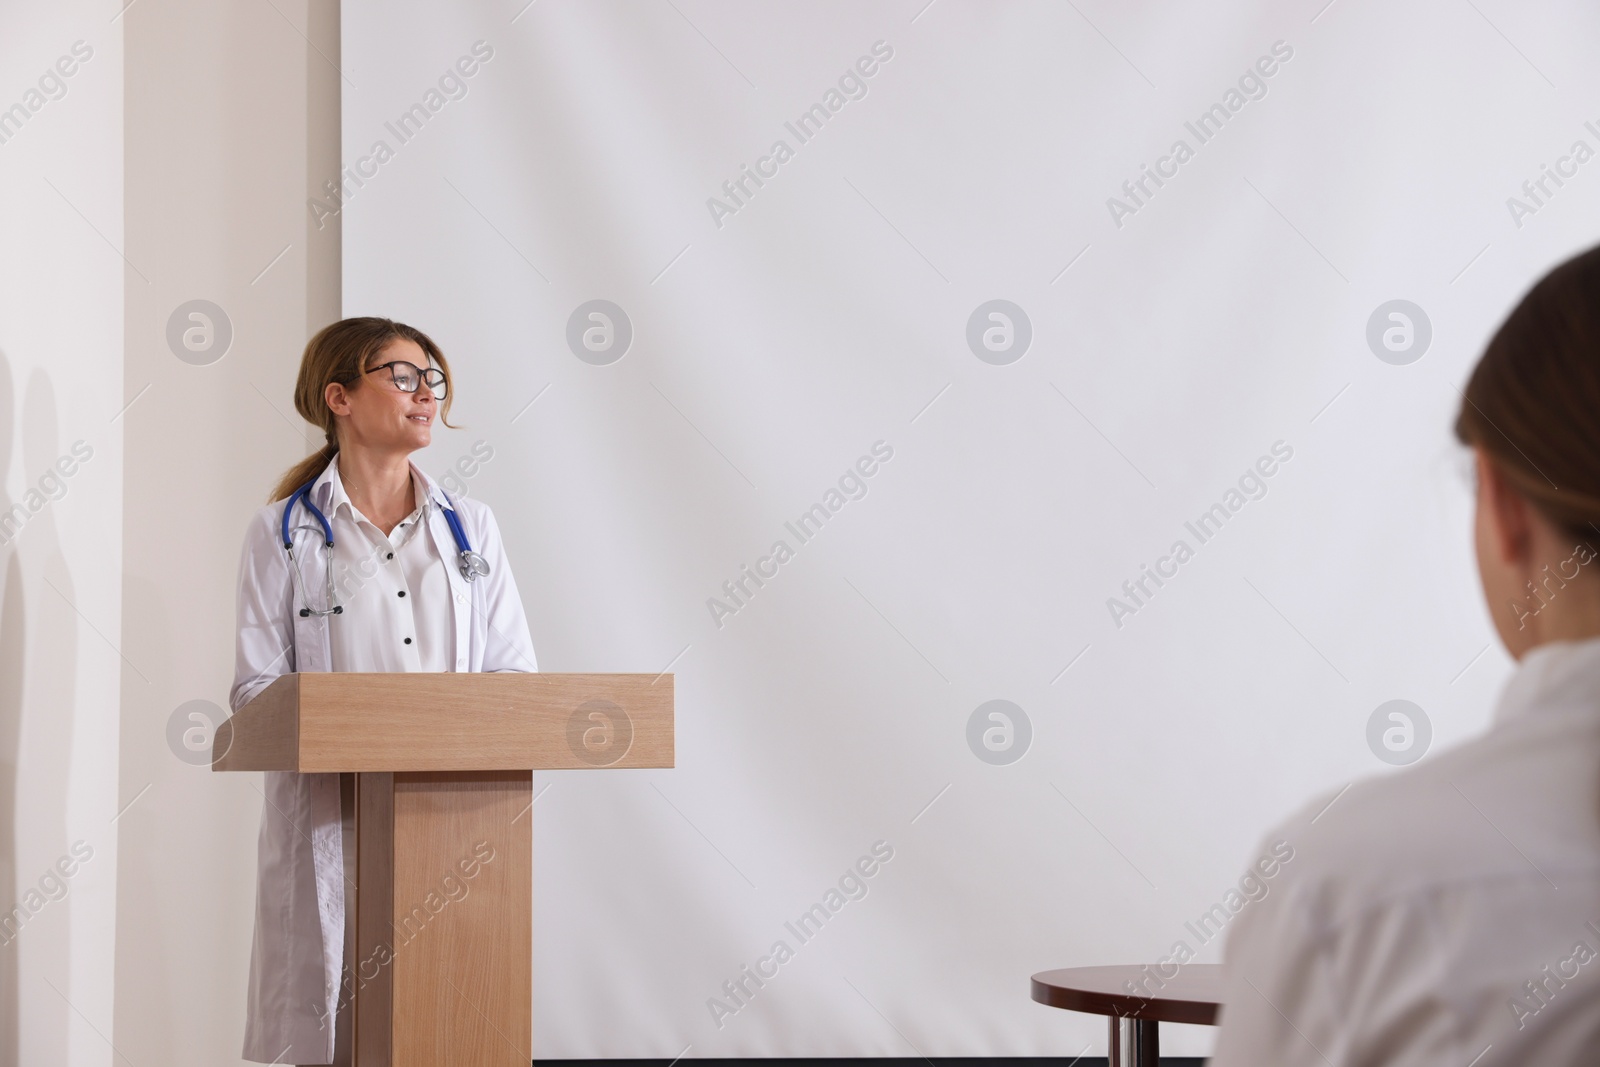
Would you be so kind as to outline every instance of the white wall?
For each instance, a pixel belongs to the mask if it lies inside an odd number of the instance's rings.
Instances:
[[[0,506],[19,526],[0,521],[0,920],[11,914],[19,929],[0,924],[0,1064],[102,1064],[110,1052],[85,1019],[109,1028],[117,861],[117,688],[122,587],[123,424],[116,417],[122,405],[122,288],[130,269],[122,260],[122,30],[106,2],[5,12],[0,40],[0,105],[14,121],[0,127],[0,198],[5,204],[5,239],[0,244]]]
[[[1520,227],[1505,202],[1597,121],[1591,5],[1238,3],[1215,5],[892,3],[457,4],[411,10],[349,0],[345,12],[344,162],[390,147],[345,205],[344,312],[393,314],[433,333],[458,368],[461,433],[440,435],[429,461],[443,467],[481,437],[496,449],[470,486],[500,517],[546,670],[674,670],[678,680],[678,768],[660,772],[548,774],[536,824],[536,1056],[1065,1055],[1103,1044],[1103,1022],[1031,1004],[1028,974],[1060,965],[1153,961],[1236,882],[1260,835],[1315,793],[1388,768],[1367,746],[1368,717],[1395,697],[1421,705],[1442,748],[1482,727],[1507,664],[1487,625],[1470,559],[1469,496],[1448,434],[1462,381],[1490,331],[1533,278],[1600,232],[1600,163],[1590,162]],[[876,839],[893,844],[895,860],[732,1019],[713,1020],[709,1003]],[[1032,348],[1008,367],[981,362],[966,344],[968,316],[996,297],[1020,304],[1033,323]],[[1032,747],[1018,763],[992,767],[967,747],[969,716],[995,697],[1017,702],[1032,720]],[[567,349],[568,316],[597,297],[626,309],[634,339],[621,361],[596,367]],[[1434,335],[1420,361],[1391,366],[1367,347],[1368,317],[1397,297],[1422,306]],[[880,438],[895,455],[809,545],[784,529]],[[1207,545],[1184,529],[1280,440],[1294,455]],[[787,126],[881,40],[894,56],[804,144]],[[1196,556],[1119,628],[1106,603],[1182,537]],[[720,626],[706,602],[782,537],[797,555]],[[1106,203],[1181,137],[1196,153],[1119,226]],[[1207,144],[1185,129],[1280,42],[1270,75]],[[782,138],[795,153],[728,217],[706,203]],[[440,77],[479,40],[494,52],[461,87]],[[432,110],[405,144],[388,125],[418,102]],[[1172,1031],[1167,1052],[1204,1052],[1209,1033]]]
[[[122,30],[109,3],[0,8],[0,110],[0,196],[6,206],[0,250],[0,507],[21,525],[0,524],[0,1065],[110,1063],[110,1050],[87,1020],[110,1032],[117,851],[115,817],[121,627],[123,425],[121,368],[122,289],[131,271],[122,258]]]

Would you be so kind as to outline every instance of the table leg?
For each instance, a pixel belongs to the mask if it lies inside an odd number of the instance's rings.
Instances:
[[[1109,1067],[1159,1067],[1159,1051],[1158,1022],[1151,1020],[1127,1018],[1113,1015],[1109,1019]]]

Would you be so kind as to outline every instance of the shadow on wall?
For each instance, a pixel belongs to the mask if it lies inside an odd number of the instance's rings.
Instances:
[[[67,490],[64,480],[41,481],[49,495],[25,494],[26,521],[22,528],[3,527],[4,587],[0,594],[0,1067],[22,1063],[21,1019],[24,975],[28,984],[29,1060],[66,1062],[69,1021],[65,995],[70,988],[71,908],[64,901],[67,886],[51,869],[56,857],[69,854],[67,818],[74,728],[77,645],[76,591],[61,545],[52,503]],[[13,438],[20,432],[24,475],[53,471],[65,448],[59,438],[53,382],[43,370],[30,373],[20,425],[13,403],[9,360],[0,355],[0,472],[9,472]],[[36,593],[37,605],[29,612],[23,578],[25,571],[54,591]],[[14,503],[0,486],[0,517],[9,514]]]

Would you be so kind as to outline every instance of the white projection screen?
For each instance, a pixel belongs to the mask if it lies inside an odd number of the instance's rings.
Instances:
[[[1049,967],[1156,962],[1182,941],[1202,963],[1220,961],[1223,931],[1193,924],[1229,899],[1271,827],[1352,782],[1480,731],[1510,665],[1487,623],[1471,554],[1471,477],[1450,431],[1464,379],[1493,329],[1533,279],[1600,233],[1600,133],[1592,4],[1438,0],[1207,4],[508,0],[428,4],[343,2],[343,182],[309,207],[343,232],[343,314],[391,316],[427,331],[449,356],[457,382],[452,421],[418,463],[496,511],[544,670],[675,674],[678,760],[673,770],[541,772],[535,782],[534,1057],[1103,1055],[1104,1021],[1032,1003],[1028,976]],[[1167,1026],[1164,1054],[1205,1055],[1211,1030]]]

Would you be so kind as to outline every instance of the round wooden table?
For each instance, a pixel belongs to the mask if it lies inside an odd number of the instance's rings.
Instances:
[[[1157,1067],[1159,1054],[1158,1025],[1161,1021],[1215,1026],[1221,1004],[1222,980],[1220,964],[1170,965],[1167,970],[1177,970],[1170,978],[1157,966],[1116,966],[1057,969],[1032,975],[1031,999],[1056,1008],[1109,1016],[1109,1067]]]

